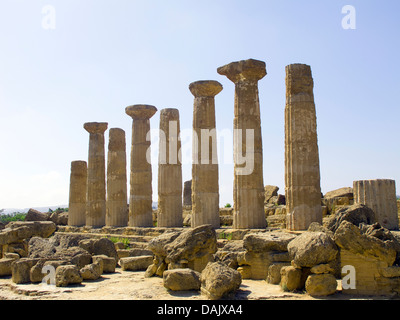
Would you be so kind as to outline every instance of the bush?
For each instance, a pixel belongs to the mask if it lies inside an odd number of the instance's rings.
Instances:
[[[24,213],[16,212],[15,213],[7,214],[0,215],[0,222],[7,223],[13,221],[24,221],[27,214],[28,213]]]
[[[228,202],[225,206],[225,208],[231,208],[231,204],[229,203]]]

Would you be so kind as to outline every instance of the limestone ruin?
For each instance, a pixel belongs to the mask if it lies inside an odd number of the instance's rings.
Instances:
[[[112,277],[120,289],[106,287],[120,297],[146,299],[159,289],[163,297],[171,297],[175,291],[189,292],[196,300],[200,295],[210,299],[265,299],[273,291],[275,297],[303,299],[335,298],[342,299],[371,296],[400,297],[400,235],[399,226],[400,200],[396,200],[395,180],[383,179],[354,181],[353,185],[321,194],[316,112],[313,91],[313,81],[310,65],[292,64],[286,67],[285,147],[285,194],[279,194],[279,186],[264,185],[262,163],[263,155],[258,83],[266,74],[266,64],[261,61],[251,59],[230,63],[216,70],[235,84],[234,123],[234,208],[220,208],[216,138],[215,97],[223,88],[218,81],[195,81],[188,87],[194,97],[193,112],[193,147],[192,180],[183,183],[180,153],[180,122],[178,109],[168,108],[160,110],[160,137],[158,171],[158,209],[152,210],[152,165],[150,161],[150,119],[158,110],[152,105],[127,106],[124,112],[132,118],[132,132],[129,198],[127,191],[126,151],[125,132],[118,128],[110,128],[106,169],[104,134],[108,127],[107,123],[90,122],[83,125],[90,135],[88,161],[71,161],[69,212],[44,213],[31,209],[23,222],[12,222],[0,226],[0,300],[9,287],[28,295],[41,295],[56,299],[65,297],[64,286],[77,295],[92,294]],[[251,292],[255,281],[261,285],[262,295]],[[41,282],[55,285],[51,294],[44,286],[38,287]],[[125,290],[138,281],[142,286]],[[90,286],[90,290],[82,291],[85,286]],[[54,271],[52,276],[45,270]],[[143,284],[150,288],[146,292]]]

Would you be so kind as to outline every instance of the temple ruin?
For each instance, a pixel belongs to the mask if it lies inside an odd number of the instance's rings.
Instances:
[[[320,183],[320,165],[317,132],[317,113],[313,94],[314,82],[310,66],[305,64],[289,64],[286,69],[285,135],[285,181],[284,194],[280,194],[278,186],[264,185],[263,168],[263,149],[261,129],[261,106],[258,89],[259,83],[267,74],[265,61],[250,59],[230,63],[217,69],[218,74],[226,77],[234,83],[233,130],[234,145],[233,206],[220,207],[220,187],[217,151],[217,125],[215,96],[224,89],[215,79],[190,82],[189,89],[194,97],[193,110],[192,171],[191,180],[183,182],[182,172],[179,110],[172,107],[160,110],[158,164],[151,163],[150,119],[159,111],[152,105],[136,104],[125,108],[125,113],[132,118],[130,173],[127,169],[125,131],[119,128],[110,128],[106,163],[104,135],[109,125],[105,122],[86,122],[83,127],[89,134],[88,160],[71,161],[68,221],[56,212],[46,214],[30,209],[24,222],[13,222],[0,229],[0,277],[11,277],[12,284],[39,283],[44,280],[43,268],[55,269],[55,286],[61,287],[99,279],[103,273],[113,274],[118,267],[122,272],[141,271],[144,278],[160,277],[167,291],[194,290],[213,300],[234,294],[247,279],[264,281],[264,285],[278,285],[284,295],[305,293],[313,297],[324,297],[337,294],[363,297],[371,295],[400,296],[400,233],[399,228],[400,200],[396,198],[395,181],[390,179],[356,180],[352,186],[330,191],[322,195]],[[152,165],[158,165],[158,209],[152,209]],[[128,196],[127,181],[128,173],[130,189]]]

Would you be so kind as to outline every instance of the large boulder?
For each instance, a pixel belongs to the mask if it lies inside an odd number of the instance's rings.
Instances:
[[[322,232],[305,232],[292,240],[288,245],[288,249],[289,253],[292,258],[295,265],[299,267],[312,267],[319,264],[324,264],[337,259],[338,249],[334,241],[326,233]]]
[[[80,284],[83,280],[78,267],[74,265],[63,265],[56,268],[56,286],[59,287],[63,287],[67,286],[71,284]]]
[[[388,267],[392,265],[396,259],[396,251],[393,245],[390,241],[384,241],[374,236],[362,233],[361,229],[352,223],[347,221],[343,221],[335,233],[334,238],[335,242],[339,248],[347,250],[354,254],[358,254],[364,256],[387,263]]]
[[[94,262],[96,263],[89,264],[80,269],[80,273],[83,280],[95,280],[101,277],[103,271],[102,264],[101,262]]]
[[[137,271],[142,270],[146,270],[153,262],[153,256],[138,256],[136,257],[130,257],[122,258],[120,259],[120,263],[122,270]]]
[[[30,208],[24,220],[27,221],[47,221],[49,218],[51,213],[48,212],[44,213],[37,210]]]
[[[331,274],[326,273],[322,274],[313,274],[309,275],[307,279],[305,284],[305,288],[308,294],[312,296],[326,296],[334,294],[336,292],[337,284],[336,278]]]
[[[168,289],[173,291],[196,290],[200,290],[201,285],[201,281],[200,279],[201,275],[199,272],[186,268],[182,269],[178,269],[166,270],[163,274],[163,283],[164,287]]]
[[[118,261],[118,254],[114,244],[112,241],[106,238],[102,238],[98,239],[88,239],[82,240],[79,242],[79,246],[87,251],[93,255],[105,255],[113,258]]]
[[[243,239],[243,247],[249,251],[257,252],[276,251],[287,251],[287,247],[289,243],[297,236],[291,233],[283,232],[263,232],[261,233],[250,233],[246,235]]]
[[[208,263],[204,270],[202,271],[201,276],[201,289],[202,293],[206,295],[210,300],[216,300],[235,292],[239,289],[242,281],[241,275],[238,271],[231,268],[220,262],[214,262],[212,263]]]
[[[347,221],[357,226],[358,226],[362,223],[368,224],[372,224],[376,222],[375,214],[372,209],[362,204],[356,204],[349,207],[345,207],[338,210],[335,215],[330,218],[327,224],[327,228],[333,232],[335,232],[343,221]]]
[[[0,245],[9,244],[19,242],[25,239],[28,239],[35,236],[39,237],[46,238],[53,234],[56,230],[56,226],[53,222],[49,221],[30,221],[26,222],[22,221],[16,221],[8,223],[6,228],[0,231]]]
[[[200,272],[204,269],[205,265],[196,266],[194,262],[205,257],[206,264],[213,258],[213,254],[217,251],[217,243],[216,234],[211,225],[203,225],[198,227],[184,231],[173,241],[166,245],[164,249],[167,254],[165,259],[166,263],[170,265],[169,269],[175,268],[186,267],[185,264],[195,270]]]
[[[292,266],[282,266],[280,270],[281,276],[281,280],[280,285],[283,291],[295,291],[300,289],[303,287],[302,278],[302,270],[294,267]]]
[[[214,261],[214,254],[217,250],[217,242],[215,230],[209,225],[203,225],[198,227],[189,229],[181,232],[172,232],[160,235],[150,241],[148,247],[155,255],[153,264],[149,266],[146,272],[146,278],[154,275],[161,276],[166,269],[172,269],[189,268],[196,271],[201,272],[210,261]]]
[[[30,282],[30,271],[33,266],[40,260],[38,259],[22,258],[12,262],[11,266],[12,270],[12,281],[17,284],[28,283]]]
[[[0,260],[0,277],[6,276],[10,276],[12,273],[12,267],[11,269],[12,262],[16,259],[8,258],[3,258],[1,259]]]
[[[57,225],[68,225],[68,212],[63,212],[56,211],[52,212],[48,219],[53,222]]]
[[[273,197],[278,196],[278,193],[279,187],[271,185],[266,185],[264,188],[265,199],[264,202],[267,203]]]
[[[91,263],[92,258],[91,254],[82,248],[75,246],[69,247],[64,244],[60,244],[59,239],[55,238],[44,239],[39,237],[35,237],[30,239],[29,244],[29,257],[32,258],[52,260],[60,260],[67,261],[71,264],[73,264],[81,268],[86,265]]]

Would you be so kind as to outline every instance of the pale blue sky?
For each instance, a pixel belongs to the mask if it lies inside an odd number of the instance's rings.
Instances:
[[[217,74],[216,68],[230,62],[250,58],[266,61],[268,75],[259,82],[264,155],[264,184],[278,185],[284,194],[284,142],[285,66],[292,63],[305,63],[311,66],[315,85],[314,92],[316,102],[322,192],[345,186],[352,186],[353,180],[383,178],[400,179],[399,109],[400,71],[398,60],[400,48],[400,3],[395,1],[324,1],[208,0],[204,1],[62,0],[0,0],[0,208],[59,205],[68,203],[70,161],[87,160],[88,134],[83,128],[83,122],[108,121],[109,128],[120,127],[126,131],[128,158],[130,150],[131,120],[124,112],[126,106],[139,103],[152,104],[159,109],[174,107],[180,110],[181,130],[191,130],[193,97],[188,89],[189,83],[199,80],[218,80],[225,88],[216,98],[217,130],[232,130],[234,86],[228,79]],[[220,206],[232,201],[233,164],[220,163]],[[356,30],[342,29],[342,6],[350,4],[356,9]],[[42,8],[47,5],[56,9],[55,30],[47,30],[42,27]],[[153,163],[153,199],[157,202],[157,165]],[[191,179],[191,165],[183,165],[183,180]],[[159,113],[151,119],[152,129],[158,129]]]

